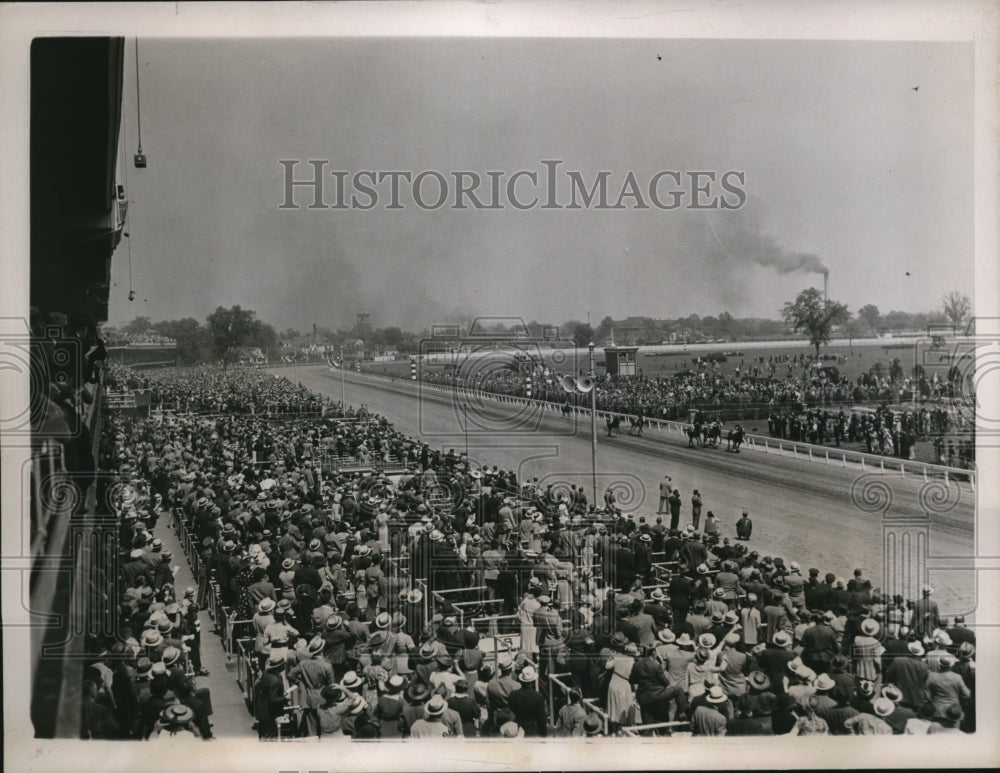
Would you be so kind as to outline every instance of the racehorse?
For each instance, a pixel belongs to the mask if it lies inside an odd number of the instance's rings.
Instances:
[[[642,436],[642,429],[647,423],[643,417],[641,415],[637,416],[629,416],[630,428],[629,434],[633,436],[634,432],[637,436]]]
[[[689,439],[688,447],[692,448],[696,447],[695,442],[697,440],[698,446],[702,446],[704,442],[702,435],[702,427],[700,423],[686,426],[686,433]]]
[[[608,437],[612,436],[613,433],[616,432],[620,435],[620,426],[621,422],[620,417],[616,416],[614,417],[608,417],[606,421],[607,426],[608,430]]]
[[[569,417],[572,411],[572,409],[569,403],[564,403],[561,409],[563,417]]]
[[[734,429],[729,432],[727,436],[728,445],[726,450],[731,451],[735,453],[739,453],[739,449],[744,439],[744,432],[741,426],[737,424]]]
[[[710,445],[717,448],[721,441],[722,431],[721,426],[717,420],[710,425],[706,425],[702,431],[702,439],[703,445]]]

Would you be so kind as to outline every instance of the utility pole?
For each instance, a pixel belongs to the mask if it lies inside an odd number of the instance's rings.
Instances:
[[[340,361],[342,396],[342,413],[346,418],[347,412],[346,395],[345,372],[344,347],[342,343],[340,346]]]
[[[595,509],[598,503],[597,494],[596,460],[597,456],[597,436],[596,413],[596,385],[595,362],[594,356],[595,344],[591,341],[589,344],[589,372],[591,381],[594,387],[590,390],[591,402],[591,429],[592,451],[592,474],[593,502]]]

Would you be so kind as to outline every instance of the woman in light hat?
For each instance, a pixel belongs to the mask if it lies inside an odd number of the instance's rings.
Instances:
[[[880,624],[872,618],[865,618],[861,623],[861,634],[855,637],[852,648],[855,676],[860,680],[868,680],[875,683],[875,693],[879,692],[881,685],[881,657],[885,650],[880,641],[876,637],[880,631]]]

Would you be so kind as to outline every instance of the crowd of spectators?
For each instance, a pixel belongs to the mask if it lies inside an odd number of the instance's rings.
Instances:
[[[176,343],[175,339],[158,333],[154,330],[138,333],[105,326],[102,330],[102,335],[108,346],[120,346],[136,344],[151,344],[170,345]]]
[[[174,398],[227,408],[216,415],[160,418],[115,417],[112,450],[104,463],[134,482],[120,503],[124,640],[94,644],[83,732],[86,737],[211,737],[211,696],[195,684],[201,670],[199,612],[212,591],[207,573],[198,588],[174,589],[170,563],[155,535],[175,518],[192,534],[226,607],[247,624],[259,673],[253,688],[253,719],[262,740],[288,734],[326,738],[528,737],[617,734],[636,724],[662,723],[653,733],[734,734],[913,734],[975,731],[975,635],[960,618],[941,620],[930,587],[914,600],[885,596],[857,569],[851,579],[757,553],[747,541],[722,539],[712,513],[689,524],[621,512],[610,490],[602,503],[590,503],[582,488],[552,488],[406,437],[378,416],[328,416],[306,420],[265,418],[260,408],[272,400],[291,405],[320,400],[288,381],[253,370],[158,372],[146,378]],[[337,455],[366,461],[371,471],[346,473],[327,462]],[[516,637],[496,653],[479,645],[498,635]],[[548,679],[559,679],[555,701],[546,700]],[[492,627],[471,621],[499,613]],[[404,473],[384,473],[391,459]]]
[[[865,373],[852,382],[826,375],[823,362],[800,355],[755,357],[745,371],[741,365],[731,374],[721,374],[717,360],[696,363],[696,369],[662,377],[598,376],[595,386],[597,410],[664,420],[737,422],[758,419],[767,421],[770,436],[817,444],[846,442],[869,453],[915,459],[918,441],[932,441],[934,462],[970,469],[975,461],[973,426],[953,397],[952,384],[936,377],[921,380],[919,387],[912,377],[891,381]],[[424,379],[495,393],[562,403],[574,400],[560,385],[561,373],[522,369],[489,370],[468,378],[454,372],[426,372]],[[889,403],[909,401],[913,388],[920,388],[925,396],[922,407],[891,409]],[[948,437],[957,432],[966,437]]]

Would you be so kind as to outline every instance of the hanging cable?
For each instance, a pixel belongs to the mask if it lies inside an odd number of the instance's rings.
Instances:
[[[142,169],[147,167],[147,159],[143,152],[141,138],[141,112],[139,58],[138,51],[138,37],[135,38],[136,95],[138,138],[138,148],[133,160],[137,169]]]
[[[136,37],[134,42],[135,50],[136,81],[137,93],[137,117],[138,139],[138,153],[142,155],[141,128],[141,108],[140,89],[139,66],[138,43],[138,38]]]
[[[123,229],[127,227],[131,206],[129,201],[128,168],[125,156],[127,152],[123,147],[123,161],[122,165],[123,181],[127,205],[122,225]],[[132,243],[130,230],[125,232],[127,244],[129,276],[129,301],[133,301],[135,296],[132,274]],[[138,95],[139,81],[137,39],[136,37],[136,74],[137,96],[137,116],[138,114]],[[123,146],[127,146],[127,121],[123,121]],[[141,117],[139,118],[140,126],[139,153],[141,155]]]

